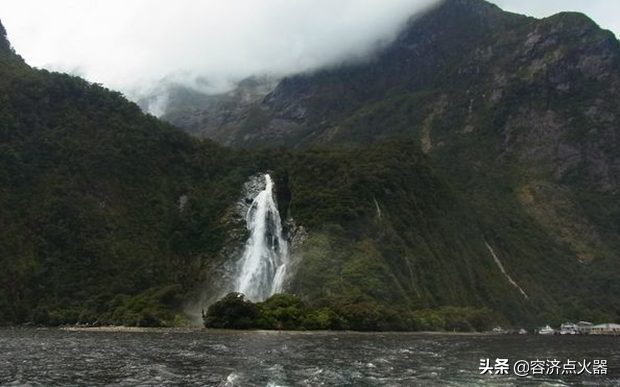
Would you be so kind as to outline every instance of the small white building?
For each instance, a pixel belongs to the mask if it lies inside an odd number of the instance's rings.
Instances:
[[[602,324],[594,325],[591,327],[590,334],[595,335],[620,335],[620,324],[610,323],[604,323],[606,324]]]

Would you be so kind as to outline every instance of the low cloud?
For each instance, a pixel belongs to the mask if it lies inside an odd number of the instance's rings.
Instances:
[[[230,83],[254,74],[280,75],[309,70],[346,59],[362,57],[379,44],[391,40],[410,16],[433,5],[437,0],[215,0],[208,1],[170,0],[95,0],[85,1],[63,0],[49,2],[30,0],[14,0],[0,2],[0,15],[14,47],[31,65],[78,74],[90,80],[135,95],[164,80],[214,92],[227,88]]]

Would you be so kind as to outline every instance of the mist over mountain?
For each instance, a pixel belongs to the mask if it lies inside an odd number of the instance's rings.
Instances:
[[[620,92],[620,42],[581,13],[562,13],[543,19],[511,14],[483,0],[448,0],[422,14],[412,17],[398,36],[368,60],[343,63],[284,77],[258,76],[247,78],[230,91],[209,94],[172,82],[139,103],[145,108],[161,105],[163,123],[117,93],[73,76],[34,69],[12,51],[0,24],[0,261],[0,323],[72,324],[76,323],[172,326],[188,323],[187,312],[198,316],[209,298],[219,295],[249,236],[245,217],[238,214],[255,200],[243,188],[266,172],[273,178],[283,234],[290,244],[292,263],[283,289],[298,298],[276,298],[270,305],[303,302],[318,313],[300,326],[346,329],[426,329],[461,330],[488,329],[491,324],[537,324],[582,319],[605,321],[620,319],[620,203],[618,197],[620,170],[619,108],[615,102]]]
[[[289,3],[278,0],[251,1],[247,0],[194,2],[183,0],[181,4],[165,0],[108,1],[96,0],[86,3],[63,0],[52,5],[31,0],[0,4],[0,9],[14,45],[30,64],[40,68],[71,73],[123,92],[135,100],[157,91],[159,82],[177,84],[207,93],[226,92],[238,81],[253,75],[267,75],[280,76],[310,70],[347,59],[362,58],[392,39],[409,16],[435,4],[437,0],[392,0],[388,2],[376,0],[352,1],[302,0]]]

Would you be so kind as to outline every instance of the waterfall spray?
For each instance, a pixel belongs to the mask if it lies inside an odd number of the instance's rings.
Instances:
[[[280,216],[273,193],[274,184],[269,174],[264,174],[265,189],[257,194],[249,208],[246,215],[246,224],[250,233],[241,259],[239,263],[240,267],[235,290],[244,294],[251,300],[256,301],[262,301],[274,294],[281,291],[286,274],[287,266],[289,264],[288,243],[283,236]]]

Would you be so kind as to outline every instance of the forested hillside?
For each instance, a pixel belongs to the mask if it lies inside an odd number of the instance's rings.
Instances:
[[[315,148],[357,149],[361,154],[372,144],[400,141],[413,143],[412,148],[425,154],[435,173],[442,176],[467,205],[480,228],[478,243],[489,242],[513,279],[532,294],[555,293],[551,298],[562,305],[560,310],[593,308],[610,295],[609,305],[616,314],[620,303],[612,299],[619,293],[615,282],[620,268],[620,205],[618,199],[620,173],[620,142],[617,101],[620,91],[620,44],[611,32],[603,30],[584,14],[565,12],[541,20],[505,12],[493,4],[480,0],[447,0],[423,15],[412,19],[396,40],[368,60],[345,64],[285,78],[269,95],[240,113],[230,115],[218,127],[204,126],[202,134],[219,142],[243,148],[282,146],[298,149]],[[455,246],[450,262],[467,253]],[[475,254],[489,253],[482,243]],[[401,225],[394,228],[400,233],[411,233]],[[419,248],[420,242],[408,241],[408,245]],[[163,117],[177,123],[175,116]],[[443,257],[450,254],[434,252]]]
[[[201,280],[201,265],[221,248],[225,231],[218,223],[218,214],[243,181],[222,182],[232,174],[233,166],[227,169],[229,153],[209,142],[195,140],[174,128],[142,113],[138,107],[117,93],[75,77],[30,68],[10,50],[3,33],[0,56],[0,223],[0,321],[50,323],[90,321],[136,324],[170,323],[182,304],[183,296]]]
[[[247,179],[259,173],[270,172],[276,183],[278,204],[292,244],[295,266],[286,289],[313,310],[331,311],[359,329],[472,329],[474,316],[505,323],[534,324],[572,319],[607,321],[620,319],[620,208],[617,200],[619,156],[617,113],[619,42],[582,15],[564,14],[541,20],[506,13],[494,6],[479,0],[451,0],[411,23],[396,41],[370,62],[344,65],[284,79],[269,95],[233,109],[234,93],[228,95],[225,106],[239,116],[206,120],[223,124],[209,133],[232,149],[196,138],[145,113],[118,93],[75,77],[31,68],[12,50],[0,27],[0,279],[0,323],[170,325],[188,323],[183,311],[219,278],[217,268],[239,258],[231,254],[247,236],[245,226],[231,216]],[[178,118],[196,124],[195,117],[183,117],[180,109]],[[450,324],[433,322],[450,315]],[[285,297],[271,302],[294,302]]]

